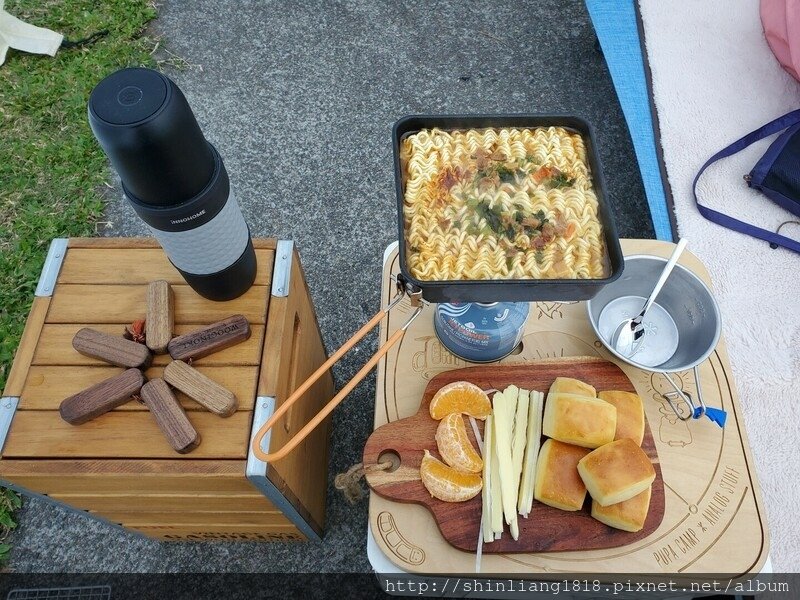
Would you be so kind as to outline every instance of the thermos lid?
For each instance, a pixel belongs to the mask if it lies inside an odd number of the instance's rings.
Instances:
[[[97,117],[109,124],[129,126],[149,118],[162,106],[167,98],[168,86],[166,78],[159,73],[146,69],[124,69],[102,80],[95,88],[90,97],[90,106]]]
[[[199,126],[184,96],[175,83],[161,73],[146,68],[128,68],[113,73],[98,83],[90,95],[88,109],[90,125],[97,139],[121,177],[125,193],[141,203],[160,206],[169,206],[182,203],[192,198],[206,187],[213,176],[215,167],[214,155]]]

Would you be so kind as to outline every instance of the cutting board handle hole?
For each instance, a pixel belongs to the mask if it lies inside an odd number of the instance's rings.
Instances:
[[[524,349],[524,344],[521,340],[511,352],[510,354],[511,356],[515,355],[518,355],[522,353]]]
[[[379,454],[377,462],[380,463],[386,462],[390,462],[391,466],[385,472],[391,473],[397,471],[401,464],[401,460],[399,455],[396,451],[392,450],[385,450]]]

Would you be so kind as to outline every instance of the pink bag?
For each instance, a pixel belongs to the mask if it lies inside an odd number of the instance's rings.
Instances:
[[[800,80],[800,0],[760,0],[760,14],[766,39],[771,49],[785,70],[795,78]]]

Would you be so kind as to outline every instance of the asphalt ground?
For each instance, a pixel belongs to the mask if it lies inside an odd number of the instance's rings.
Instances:
[[[378,309],[382,253],[397,235],[390,127],[402,116],[415,113],[562,113],[581,115],[593,124],[620,235],[626,237],[654,237],[629,133],[583,3],[578,0],[475,2],[219,2],[164,2],[151,29],[184,68],[165,68],[187,97],[205,133],[224,158],[237,197],[254,236],[292,239],[298,245],[326,346],[334,351]],[[142,539],[41,500],[28,499],[20,515],[20,526],[9,539],[14,546],[10,568],[20,572],[366,572],[371,569],[366,556],[367,502],[351,506],[332,485],[333,477],[358,461],[373,422],[374,375],[361,384],[334,413],[330,450],[326,536],[321,543],[161,543]],[[108,208],[102,235],[139,235],[148,233],[116,189]],[[339,385],[353,375],[376,345],[374,336],[334,370]]]

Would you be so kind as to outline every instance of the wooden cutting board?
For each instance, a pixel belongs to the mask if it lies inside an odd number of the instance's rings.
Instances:
[[[419,469],[425,448],[440,458],[434,437],[438,423],[429,416],[429,404],[435,393],[446,384],[461,380],[469,381],[485,389],[502,389],[512,384],[522,388],[546,392],[557,376],[573,377],[591,384],[598,390],[620,390],[636,392],[632,383],[618,366],[602,359],[590,357],[570,357],[512,365],[487,365],[447,371],[432,378],[426,387],[418,412],[413,416],[389,423],[375,430],[366,443],[363,458],[367,482],[373,491],[390,500],[424,505],[430,510],[444,538],[457,549],[470,552],[476,552],[482,505],[481,495],[466,502],[448,503],[431,497],[420,480]],[[620,531],[600,523],[590,516],[591,500],[588,495],[583,510],[575,512],[562,511],[534,501],[530,518],[519,518],[520,537],[515,542],[506,529],[501,539],[483,546],[483,553],[545,552],[610,548],[629,544],[647,536],[660,526],[665,512],[664,487],[661,470],[650,426],[647,422],[642,446],[653,463],[657,475],[652,487],[650,510],[644,528],[636,533]],[[400,465],[390,471],[368,470],[387,458]],[[476,444],[471,428],[467,427],[470,438]]]

